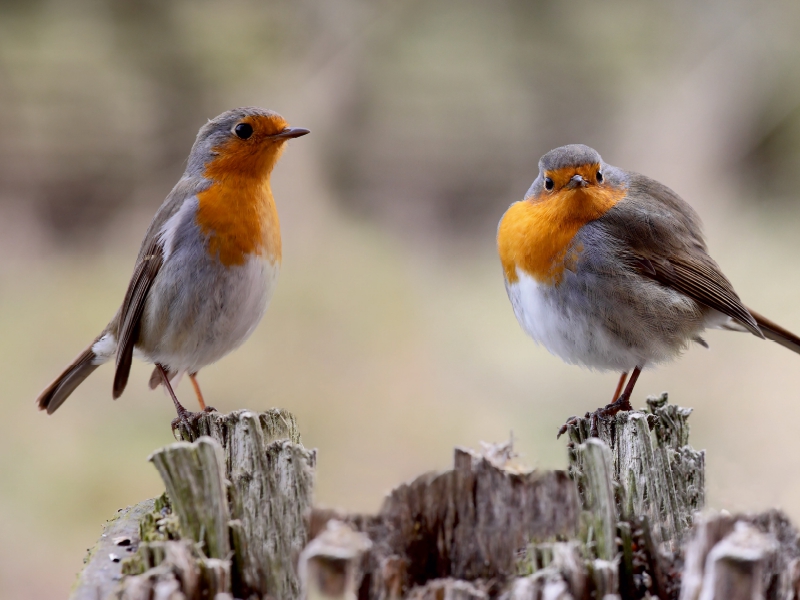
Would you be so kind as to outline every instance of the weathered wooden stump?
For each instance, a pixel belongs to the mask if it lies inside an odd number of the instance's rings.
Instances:
[[[646,410],[620,414],[598,425],[599,438],[589,438],[589,419],[578,419],[568,430],[569,470],[565,471],[530,471],[516,462],[511,444],[487,445],[480,453],[457,447],[453,469],[428,473],[394,489],[374,516],[311,507],[316,453],[302,447],[294,418],[285,411],[206,413],[179,433],[184,440],[153,453],[151,459],[165,482],[166,495],[124,510],[109,523],[81,573],[72,598],[171,599],[378,599],[457,600],[499,598],[506,600],[674,599],[679,600],[800,599],[800,549],[797,531],[778,511],[752,516],[700,513],[704,506],[704,454],[689,447],[687,419],[691,411],[667,404],[666,395],[648,401]]]

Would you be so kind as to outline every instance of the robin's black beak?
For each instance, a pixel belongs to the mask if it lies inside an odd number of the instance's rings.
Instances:
[[[575,174],[566,185],[567,189],[572,189],[580,187],[587,187],[588,183],[581,175]]]
[[[272,136],[273,138],[278,139],[288,139],[300,137],[309,134],[310,130],[302,128],[287,128]]]

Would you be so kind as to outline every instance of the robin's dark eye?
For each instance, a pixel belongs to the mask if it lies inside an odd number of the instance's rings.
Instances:
[[[596,175],[596,179],[598,183],[602,183],[604,178],[603,179],[603,175],[601,171],[598,171]]]
[[[249,138],[253,133],[253,127],[248,123],[238,123],[234,129],[234,133],[240,138],[245,140]]]
[[[546,177],[544,181],[545,181],[545,188],[548,190],[552,190],[554,186],[554,183],[552,179],[548,177]]]

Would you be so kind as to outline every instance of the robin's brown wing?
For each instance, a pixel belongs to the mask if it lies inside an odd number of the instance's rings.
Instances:
[[[134,347],[138,340],[142,316],[147,295],[157,274],[163,262],[163,250],[157,236],[151,236],[151,240],[141,252],[119,314],[118,344],[116,360],[116,368],[113,386],[113,398],[117,399],[125,389],[130,372]]]
[[[112,323],[116,322],[116,326],[111,329],[117,333],[118,342],[116,368],[113,389],[113,398],[118,398],[123,392],[128,380],[134,347],[138,340],[140,322],[148,292],[163,262],[164,257],[160,231],[173,215],[200,190],[208,187],[209,182],[204,179],[183,178],[175,186],[152,220],[144,237],[148,242],[142,244],[137,261],[123,304]]]
[[[756,321],[741,301],[730,283],[711,259],[699,260],[691,256],[672,256],[668,258],[651,254],[651,259],[641,255],[635,257],[640,273],[674,289],[699,302],[732,318],[758,337],[764,337]]]
[[[626,258],[639,273],[674,289],[698,302],[732,318],[758,337],[764,337],[756,321],[741,301],[730,283],[707,252],[700,227],[700,220],[695,211],[672,190],[653,180],[638,174],[629,173],[628,195],[610,210],[600,219],[611,235],[619,239],[621,248],[625,248]]]

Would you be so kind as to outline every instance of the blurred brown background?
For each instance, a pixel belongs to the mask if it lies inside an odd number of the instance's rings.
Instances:
[[[495,226],[508,204],[521,198],[536,173],[537,158],[552,147],[577,141],[593,145],[610,163],[651,175],[683,194],[704,217],[711,250],[746,302],[793,330],[800,331],[800,190],[800,5],[795,2],[564,2],[441,0],[431,2],[347,0],[177,0],[4,0],[0,5],[0,248],[0,598],[65,598],[83,557],[116,509],[161,492],[161,483],[146,456],[170,440],[171,401],[147,390],[148,369],[139,363],[124,398],[111,402],[112,368],[100,370],[50,419],[33,408],[36,393],[101,330],[121,301],[146,224],[181,173],[194,136],[204,120],[234,106],[257,105],[276,110],[312,135],[293,142],[272,177],[286,243],[280,284],[265,320],[245,347],[200,374],[207,397],[221,410],[282,406],[298,414],[306,445],[319,448],[318,503],[373,511],[391,486],[426,469],[448,466],[453,446],[514,437],[526,463],[542,467],[564,467],[565,450],[554,434],[565,418],[609,401],[617,377],[566,366],[524,336],[508,305],[494,248]],[[712,506],[734,510],[781,506],[800,521],[800,438],[800,357],[751,336],[712,332],[710,352],[693,347],[682,361],[643,375],[637,397],[669,389],[673,401],[694,407],[692,443],[708,450],[708,492]],[[185,384],[177,392],[191,405],[191,388]]]

